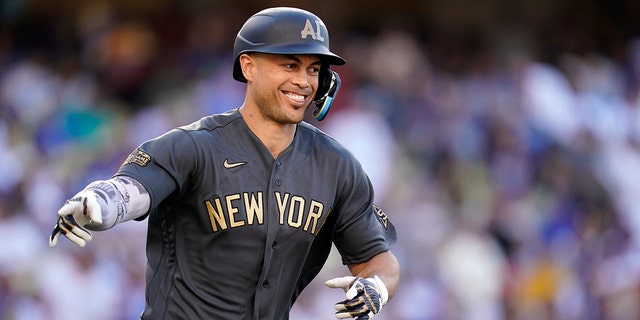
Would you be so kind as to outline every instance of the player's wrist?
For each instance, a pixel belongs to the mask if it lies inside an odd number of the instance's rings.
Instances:
[[[102,220],[101,222],[91,221],[84,226],[88,229],[95,231],[101,231],[109,229],[116,225],[126,213],[125,197],[126,191],[119,188],[117,184],[110,180],[99,180],[93,182],[86,187],[84,191],[91,192],[95,195],[96,200],[100,207]]]
[[[389,293],[387,287],[378,275],[374,275],[374,277],[372,278],[367,278],[367,281],[368,280],[375,284],[380,294],[381,300],[381,304],[384,305],[388,302],[389,297]]]

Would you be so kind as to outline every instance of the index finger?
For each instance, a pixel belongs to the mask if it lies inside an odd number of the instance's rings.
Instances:
[[[82,204],[77,200],[67,200],[63,206],[59,209],[58,214],[60,216],[72,215],[77,211],[81,211],[83,208]]]

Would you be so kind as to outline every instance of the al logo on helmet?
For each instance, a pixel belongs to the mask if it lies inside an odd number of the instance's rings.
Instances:
[[[321,20],[316,20],[315,23],[317,31],[313,28],[311,21],[307,18],[306,21],[305,26],[303,30],[301,30],[301,38],[304,39],[311,35],[312,39],[324,42],[325,38],[322,36],[321,31],[322,30],[321,25],[323,24]]]

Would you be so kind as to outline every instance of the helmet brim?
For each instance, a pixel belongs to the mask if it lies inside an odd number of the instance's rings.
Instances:
[[[233,75],[234,79],[242,82],[246,82],[246,80],[242,73],[239,63],[239,56],[246,53],[256,52],[272,54],[293,55],[320,55],[322,63],[332,65],[343,65],[347,62],[343,58],[329,51],[323,46],[317,46],[316,48],[312,48],[307,44],[296,43],[292,44],[286,44],[267,46],[261,48],[261,50],[245,50],[238,53],[235,62],[234,60]]]

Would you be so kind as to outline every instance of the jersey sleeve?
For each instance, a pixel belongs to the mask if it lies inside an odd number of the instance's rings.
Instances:
[[[391,246],[395,243],[397,236],[395,227],[381,208],[373,202],[374,191],[369,179],[359,163],[354,161],[347,173],[344,183],[339,189],[339,205],[336,209],[338,216],[334,232],[334,242],[341,255],[343,264],[361,263],[367,261],[377,254],[390,250]]]
[[[196,168],[196,151],[195,144],[189,134],[180,129],[175,129],[159,137],[148,141],[142,144],[128,156],[114,176],[125,175],[138,180],[150,194],[151,202],[150,211],[157,207],[166,197],[175,192],[184,192],[183,188]]]

